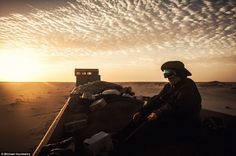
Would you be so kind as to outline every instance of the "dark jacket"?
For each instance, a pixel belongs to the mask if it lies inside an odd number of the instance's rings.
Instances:
[[[178,119],[183,120],[187,120],[198,119],[201,108],[201,97],[197,88],[196,84],[191,79],[187,78],[186,78],[181,81],[175,85],[173,86],[169,83],[165,85],[162,91],[157,95],[152,97],[145,107],[144,106],[142,111],[140,112],[148,114],[152,112],[158,113],[157,114],[160,119],[161,118],[170,118],[178,120]]]

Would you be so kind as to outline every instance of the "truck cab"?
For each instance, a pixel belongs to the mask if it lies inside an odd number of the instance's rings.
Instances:
[[[75,71],[76,81],[76,86],[82,85],[87,83],[89,82],[96,81],[100,81],[100,79],[99,70],[97,69],[77,69],[76,67]]]

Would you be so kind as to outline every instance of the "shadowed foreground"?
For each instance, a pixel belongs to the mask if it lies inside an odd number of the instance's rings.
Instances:
[[[187,155],[185,156],[216,155],[234,155],[234,149],[236,136],[234,132],[236,131],[236,117],[214,112],[212,111],[204,110],[201,112],[202,124],[198,131],[190,136],[180,132],[180,135],[174,135],[179,134],[175,128],[169,129],[161,124],[156,126],[155,128],[145,127],[139,131],[127,141],[119,144],[115,144],[115,149],[108,155],[115,156],[126,156],[133,155],[138,156],[161,155],[166,156],[175,155],[180,156]],[[52,130],[52,134],[45,137],[49,140],[43,144],[50,144],[57,142],[72,136],[77,140],[77,155],[88,155],[84,149],[83,140],[101,131],[114,134],[127,125],[132,118],[132,114],[142,105],[142,101],[131,98],[114,95],[109,95],[102,97],[108,102],[107,106],[94,112],[88,112],[88,106],[82,102],[78,98],[72,97],[68,104],[68,105],[64,112],[59,112],[62,114],[61,119]],[[88,119],[88,126],[72,133],[68,133],[63,128],[64,124],[70,116],[81,114],[85,113],[87,111]],[[41,144],[37,150],[40,151],[40,148],[44,146]],[[42,151],[40,155],[45,155]],[[171,136],[170,132],[174,132]]]

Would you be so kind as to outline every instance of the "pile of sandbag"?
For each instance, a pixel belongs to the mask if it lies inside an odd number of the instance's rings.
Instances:
[[[68,131],[75,123],[75,127],[79,127],[78,135],[89,137],[101,131],[109,132],[113,132],[121,129],[129,123],[132,118],[132,115],[143,105],[143,101],[136,99],[133,92],[131,87],[123,87],[119,85],[113,83],[101,81],[96,81],[77,87],[77,95],[75,98],[73,105],[72,110],[80,114],[85,114],[88,116],[83,116],[83,118],[79,118],[75,122],[71,121],[67,126]]]
[[[111,89],[115,89],[119,91],[122,91],[123,87],[122,86],[117,84],[104,81],[93,81],[95,82],[90,82],[86,84],[78,86],[76,89],[77,92],[81,94],[85,93],[83,92],[88,92],[92,94],[97,94],[103,92],[105,90]]]
[[[86,84],[82,85],[79,86],[74,89],[71,94],[73,96],[78,96],[81,98],[86,99],[95,100],[99,99],[105,95],[119,95],[123,96],[136,98],[134,95],[136,94],[133,92],[131,87],[124,87],[120,85],[114,83],[103,81],[93,81],[95,82],[90,82]]]
[[[71,100],[69,103],[69,109],[65,118],[65,121],[63,126],[66,136],[73,136],[79,144],[80,148],[84,146],[85,150],[92,155],[100,154],[101,155],[106,155],[106,151],[112,150],[112,144],[110,136],[110,133],[116,132],[125,127],[129,123],[132,118],[132,115],[143,105],[143,101],[136,99],[133,92],[131,87],[123,87],[119,85],[113,83],[101,81],[96,81],[78,87],[72,92],[71,96]],[[67,144],[64,148],[64,142],[70,142],[66,140],[61,142],[45,146],[48,149],[46,153],[51,152],[55,152],[54,148],[60,145],[61,148],[59,152],[64,153],[68,151]],[[107,150],[103,151],[105,147]],[[82,142],[84,145],[81,145]],[[71,151],[75,151],[68,149]]]

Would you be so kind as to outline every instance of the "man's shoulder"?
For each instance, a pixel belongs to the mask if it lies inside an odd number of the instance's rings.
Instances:
[[[192,84],[196,85],[194,81],[192,79],[188,78],[187,77],[185,83],[188,84]]]
[[[197,88],[196,84],[192,79],[188,78],[185,80],[184,86],[183,84],[184,88],[190,88],[188,89],[192,88],[193,89]]]

